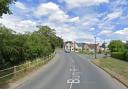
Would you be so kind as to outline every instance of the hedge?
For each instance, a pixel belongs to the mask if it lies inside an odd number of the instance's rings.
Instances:
[[[125,60],[125,53],[123,52],[112,52],[111,55],[111,57],[123,60]]]
[[[128,61],[128,50],[125,54],[125,60]]]

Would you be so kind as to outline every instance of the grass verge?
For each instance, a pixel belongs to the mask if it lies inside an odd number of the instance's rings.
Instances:
[[[128,62],[116,59],[112,58],[100,58],[102,59],[98,59],[92,60],[92,62],[104,70],[111,75],[111,76],[115,78],[122,83],[127,87],[128,87]]]
[[[31,73],[39,68],[39,67],[44,65],[48,63],[54,56],[53,54],[52,56],[45,58],[39,58],[30,62],[27,62],[16,67],[16,72],[17,73],[13,74],[10,73],[13,73],[14,72],[14,68],[9,69],[8,71],[4,71],[0,72],[0,77],[5,74],[7,73],[8,74],[9,74],[9,72],[11,75],[1,78],[0,79],[0,89],[8,89],[9,85],[7,84],[15,82],[21,78],[22,78],[30,73]]]

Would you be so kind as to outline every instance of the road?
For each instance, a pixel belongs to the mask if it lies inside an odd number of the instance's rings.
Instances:
[[[76,53],[66,53],[62,51],[58,51],[60,52],[57,52],[56,58],[54,59],[49,63],[46,66],[42,67],[32,76],[25,82],[16,88],[17,89],[128,89],[114,79],[112,78],[106,73],[102,70],[100,69],[90,62],[90,59],[89,59],[84,56],[77,55]]]

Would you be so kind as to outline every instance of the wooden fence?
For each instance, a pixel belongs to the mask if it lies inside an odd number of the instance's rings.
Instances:
[[[45,64],[49,61],[55,56],[55,51],[54,53],[46,57],[41,58],[37,58],[36,60],[26,62],[20,65],[11,67],[6,69],[0,70],[0,82],[6,81],[14,79],[18,79],[18,77],[20,77],[33,70],[36,69],[41,66]]]

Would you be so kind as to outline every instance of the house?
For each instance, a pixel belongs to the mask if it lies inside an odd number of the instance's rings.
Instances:
[[[84,44],[82,43],[78,43],[70,41],[66,41],[68,42],[65,42],[64,47],[66,49],[72,51],[78,52],[83,50],[84,46]]]
[[[96,47],[96,51],[99,52],[100,48],[99,43],[98,44],[94,45],[96,44],[85,44],[84,46],[84,50],[90,52],[94,52]]]
[[[71,51],[74,51],[74,43],[72,41],[68,41],[64,43],[64,49]]]
[[[82,49],[81,46],[78,45],[78,43],[74,42],[74,51],[76,52],[80,52],[78,51]]]
[[[75,46],[75,50],[78,51],[83,51],[84,49],[84,47],[85,43],[76,43]]]
[[[95,44],[90,44],[82,43],[78,43],[70,41],[68,41],[64,43],[64,49],[66,49],[70,51],[78,52],[81,51],[94,52],[95,50]],[[98,53],[101,49],[99,44],[100,43],[96,44],[96,49]]]

